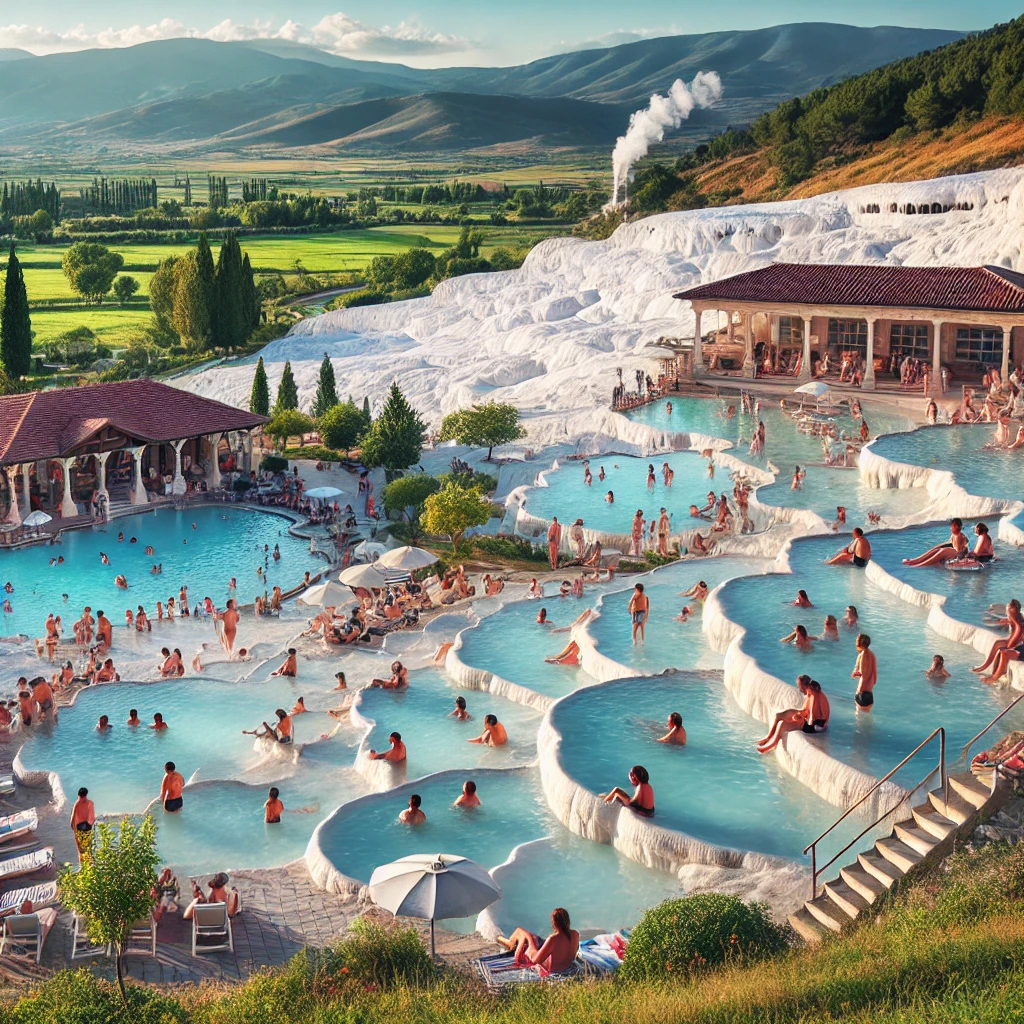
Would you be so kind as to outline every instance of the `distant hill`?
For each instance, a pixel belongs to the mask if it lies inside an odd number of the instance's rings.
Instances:
[[[28,51],[15,48],[0,48],[0,62],[21,60],[35,57]]]
[[[140,149],[189,143],[191,148],[336,144],[389,149],[402,136],[417,146],[436,138],[439,149],[457,150],[460,136],[485,146],[556,137],[566,147],[608,146],[624,128],[626,112],[644,104],[653,92],[665,90],[676,77],[691,78],[699,70],[718,70],[726,92],[717,109],[697,112],[684,130],[702,138],[730,124],[748,122],[781,100],[957,38],[958,33],[900,28],[865,29],[839,25],[799,24],[766,29],[650,39],[611,48],[568,53],[511,68],[414,69],[398,64],[353,60],[281,39],[223,43],[200,39],[161,40],[121,49],[97,49],[0,62],[0,138],[7,147],[30,146],[37,152],[115,144]],[[326,126],[356,124],[386,100],[382,127],[367,124],[337,135]],[[505,124],[493,111],[489,127],[482,96],[528,99],[515,106],[492,100],[511,120]],[[577,110],[579,122],[565,121],[568,110]],[[576,109],[564,105],[570,99],[586,104]],[[285,143],[305,136],[316,141]]]

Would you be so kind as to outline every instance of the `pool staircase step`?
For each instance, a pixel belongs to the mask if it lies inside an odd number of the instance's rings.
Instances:
[[[941,788],[929,792],[927,800],[912,807],[910,816],[894,824],[891,834],[876,841],[871,849],[859,853],[852,862],[840,868],[838,877],[825,882],[819,895],[789,916],[789,924],[809,944],[820,942],[825,935],[838,932],[869,910],[875,902],[908,874],[947,855],[956,839],[971,832],[980,818],[994,811],[1006,798],[1009,789],[1002,782],[993,787],[991,773],[979,776],[964,773],[948,776],[948,793]]]

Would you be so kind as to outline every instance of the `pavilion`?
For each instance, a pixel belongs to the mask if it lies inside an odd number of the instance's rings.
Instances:
[[[956,376],[978,378],[987,367],[998,367],[1006,380],[1014,352],[1018,361],[1024,356],[1024,275],[1001,267],[910,267],[883,265],[775,264],[675,293],[675,298],[690,301],[696,317],[696,339],[703,339],[702,316],[714,312],[717,332],[720,310],[727,314],[727,338],[743,347],[743,375],[753,377],[762,352],[802,352],[798,379],[809,380],[816,362],[827,350],[837,363],[842,353],[858,354],[864,361],[864,388],[873,389],[891,354],[918,359],[930,366],[931,387],[938,390],[943,365]],[[702,345],[693,344],[693,373],[705,373]]]
[[[267,418],[148,379],[127,381],[0,396],[0,522],[16,526],[36,507],[57,515],[63,523],[89,512],[94,500],[98,509],[117,510],[196,490],[213,490],[221,487],[221,463],[247,472],[251,451],[251,430],[267,422]]]

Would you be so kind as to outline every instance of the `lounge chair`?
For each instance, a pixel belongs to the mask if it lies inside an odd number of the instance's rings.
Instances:
[[[36,885],[9,891],[0,895],[0,916],[5,916],[17,913],[26,900],[31,902],[35,910],[50,906],[57,902],[58,887],[56,882],[47,882]]]
[[[157,929],[157,923],[151,909],[148,917],[137,922],[132,926],[125,949],[125,953],[138,953],[147,954],[156,957]]]
[[[18,812],[0,817],[0,844],[5,843],[15,838],[34,832],[38,825],[38,814],[35,808]]]
[[[109,946],[95,943],[89,938],[87,927],[88,923],[86,919],[76,913],[73,920],[73,948],[71,954],[72,959],[90,958],[109,955]]]
[[[205,903],[194,905],[192,920],[193,926],[192,955],[197,956],[200,952],[204,953],[223,950],[234,952],[232,929],[226,903]]]
[[[40,963],[45,936],[42,921],[36,913],[11,915],[5,918],[2,923],[2,931],[0,931],[0,955],[7,953],[9,945],[21,947],[31,954],[34,952],[36,964]]]
[[[489,991],[493,992],[524,984],[549,983],[559,983],[582,978],[587,975],[589,968],[578,956],[565,971],[543,975],[537,966],[516,967],[514,953],[498,953],[474,960],[473,965]]]
[[[52,847],[47,847],[31,852],[19,854],[0,861],[0,882],[26,875],[33,874],[48,870],[54,866],[54,851]]]

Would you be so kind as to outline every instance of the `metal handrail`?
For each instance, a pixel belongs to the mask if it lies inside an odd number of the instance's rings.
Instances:
[[[967,757],[970,747],[1021,701],[1024,700],[1024,694],[1021,694],[995,716],[992,721],[966,744],[961,753],[961,758],[969,768],[970,763]]]
[[[803,851],[804,856],[810,851],[812,874],[812,899],[817,898],[817,879],[822,872],[834,863],[868,832],[896,810],[934,776],[935,772],[939,771],[944,798],[948,800],[948,782],[945,753],[946,743],[946,736],[944,727],[938,727],[907,756],[869,789],[856,803],[852,805],[827,829],[807,846]],[[898,803],[881,815],[823,865],[819,868],[817,864],[817,845],[854,811],[936,737],[940,737],[939,763],[909,793],[902,795]]]

